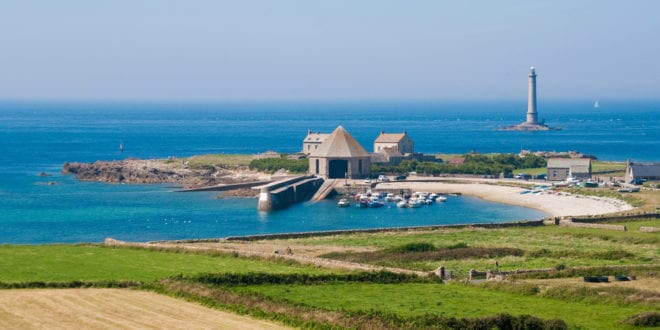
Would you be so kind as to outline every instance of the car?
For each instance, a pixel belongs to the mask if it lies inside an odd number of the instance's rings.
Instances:
[[[403,175],[399,175],[394,178],[394,179],[398,181],[401,180],[406,180],[407,178],[407,176]]]
[[[378,178],[379,181],[386,182],[390,181],[388,177],[385,175],[379,175]]]
[[[646,181],[642,179],[634,179],[630,181],[631,184],[636,185],[641,185]]]
[[[364,181],[364,183],[370,184],[371,183],[371,179],[369,178],[365,178]]]
[[[545,174],[537,174],[535,178],[539,180],[545,180],[547,177],[547,175]]]

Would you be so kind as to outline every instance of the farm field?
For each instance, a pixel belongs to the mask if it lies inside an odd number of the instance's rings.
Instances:
[[[0,290],[0,328],[5,329],[75,329],[137,329],[141,328],[164,329],[211,329],[289,329],[286,327],[269,322],[213,309],[152,292],[122,289],[40,289],[36,290]]]
[[[97,292],[108,292],[109,301],[129,309],[115,313],[109,306],[98,311],[84,310],[91,328],[97,327],[99,318],[114,325],[123,313],[142,313],[166,321],[155,303],[156,311],[135,312],[145,307],[135,293],[166,298],[186,306],[191,303],[204,310],[229,312],[288,326],[304,328],[393,328],[492,327],[511,323],[577,329],[636,329],[628,319],[637,317],[647,324],[660,314],[660,292],[657,274],[660,269],[660,237],[657,232],[639,232],[640,227],[660,227],[660,219],[635,219],[615,223],[626,226],[627,231],[553,226],[519,226],[489,229],[473,227],[410,230],[240,242],[230,241],[127,246],[83,245],[0,245],[0,288],[0,299],[26,300],[21,294],[34,293],[41,310],[31,314],[47,316],[56,305],[87,309]],[[470,269],[499,272],[535,269],[545,269],[539,273],[511,275],[504,281],[486,281],[478,277],[469,280]],[[449,280],[406,274],[411,269],[427,274],[441,265],[454,276]],[[387,266],[403,272],[363,272],[351,265]],[[582,276],[609,276],[608,283],[583,283]],[[633,275],[636,280],[623,282],[614,281],[614,275]],[[349,267],[326,268],[334,261],[348,261]],[[62,325],[79,317],[62,313]],[[273,254],[290,246],[293,254]],[[200,316],[200,323],[211,316]],[[109,289],[124,286],[134,289]],[[15,323],[4,327],[21,327]],[[319,259],[328,262],[314,264]]]

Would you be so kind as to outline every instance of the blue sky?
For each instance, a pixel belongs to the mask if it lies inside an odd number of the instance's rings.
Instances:
[[[0,99],[163,99],[186,100],[269,100],[364,99],[481,100],[526,98],[527,75],[530,65],[537,67],[539,99],[658,99],[660,88],[660,1],[400,1],[289,1],[234,1],[62,0],[56,1],[4,0],[0,5]]]

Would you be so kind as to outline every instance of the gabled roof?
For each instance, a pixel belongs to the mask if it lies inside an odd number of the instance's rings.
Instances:
[[[401,141],[406,135],[406,132],[402,133],[386,133],[382,131],[381,130],[381,134],[375,139],[374,143],[397,143]]]
[[[574,169],[579,168],[584,169],[588,169],[591,162],[591,158],[549,158],[547,162],[547,168],[570,168]]]
[[[327,157],[344,158],[355,157],[359,158],[370,157],[370,155],[342,126],[338,126],[325,140],[318,150],[314,155],[316,157]]]
[[[634,176],[639,177],[656,177],[660,176],[660,163],[631,163],[630,166],[633,172]]]
[[[310,131],[306,137],[305,136],[304,142],[313,142],[322,143],[330,134],[327,133],[313,132]]]

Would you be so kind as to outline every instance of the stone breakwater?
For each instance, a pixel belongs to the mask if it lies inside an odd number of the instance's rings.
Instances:
[[[224,184],[228,184],[266,180],[270,180],[270,175],[249,170],[246,166],[229,169],[214,166],[207,166],[203,168],[193,168],[185,166],[180,163],[170,163],[159,160],[147,160],[132,159],[117,161],[99,161],[92,163],[82,163],[76,162],[63,164],[63,174],[74,174],[77,179],[87,181],[96,181],[112,183],[143,183],[147,184],[160,183],[170,183],[177,184],[187,187],[206,186]]]

